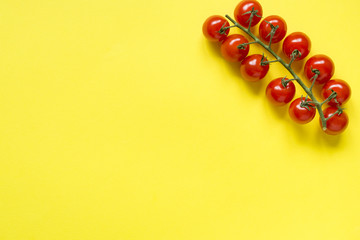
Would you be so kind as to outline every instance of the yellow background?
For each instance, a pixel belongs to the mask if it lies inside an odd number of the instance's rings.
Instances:
[[[201,31],[203,21],[212,14],[232,14],[238,1],[228,0],[191,1],[155,0],[1,0],[0,8],[0,240],[265,240],[360,240],[360,155],[359,100],[360,74],[358,45],[360,41],[359,1],[261,0],[265,15],[277,14],[287,20],[288,32],[303,31],[312,39],[312,54],[323,53],[332,58],[336,66],[335,77],[348,81],[353,91],[352,99],[346,106],[350,121],[347,131],[340,136],[332,137],[322,133],[317,119],[303,127],[291,122],[286,108],[271,107],[264,95],[266,85],[272,78],[284,76],[286,72],[276,64],[272,64],[268,76],[260,83],[246,83],[238,74],[238,64],[229,64],[221,58],[217,45],[206,42]],[[260,48],[252,46],[251,53],[263,53]],[[299,73],[301,63],[294,66]],[[304,93],[298,88],[297,97]]]

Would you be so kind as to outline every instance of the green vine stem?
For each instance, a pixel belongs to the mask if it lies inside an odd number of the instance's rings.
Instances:
[[[318,110],[322,125],[324,132],[327,128],[326,123],[329,118],[325,118],[322,109],[322,105],[328,101],[328,100],[323,101],[325,102],[319,102],[315,97],[313,94],[312,89],[313,83],[310,88],[306,86],[303,82],[297,75],[291,67],[291,65],[295,57],[292,58],[289,64],[288,64],[271,49],[271,44],[268,45],[263,42],[253,34],[250,30],[250,28],[245,28],[239,24],[233,19],[228,15],[225,15],[234,25],[243,31],[251,37],[255,41],[251,43],[257,43],[260,45],[275,57],[276,60],[270,62],[278,62],[282,64],[293,77],[296,82],[301,86],[306,93],[311,99],[311,103],[315,105],[316,109]],[[316,79],[316,76],[313,80],[314,83]]]

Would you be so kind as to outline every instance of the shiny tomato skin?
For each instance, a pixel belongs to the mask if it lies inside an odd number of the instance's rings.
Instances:
[[[210,41],[215,42],[220,41],[220,42],[225,40],[230,30],[231,29],[228,29],[224,32],[227,34],[220,34],[219,31],[220,30],[222,26],[226,27],[230,26],[228,21],[223,17],[218,15],[213,15],[206,19],[204,23],[203,24],[203,28],[202,28],[204,36]]]
[[[282,78],[278,78],[273,80],[268,84],[268,85],[266,89],[266,95],[270,101],[272,103],[277,106],[281,106],[285,105],[290,102],[293,98],[295,94],[296,89],[294,83],[292,82],[288,82],[285,88],[282,84]]]
[[[309,110],[306,108],[301,106],[301,98],[297,98],[290,104],[289,109],[289,115],[292,120],[297,123],[301,124],[305,124],[310,122],[311,121],[312,121],[316,114],[316,112],[315,108],[308,106]],[[303,97],[303,101],[305,100]]]
[[[259,23],[263,14],[262,9],[262,7],[258,1],[252,0],[242,0],[236,7],[234,11],[234,15],[237,22],[242,26],[247,28],[249,25],[248,19],[249,21],[250,14],[243,14],[250,11],[254,8],[254,10],[258,10],[257,15],[262,16],[260,17],[259,17],[255,15],[254,16],[252,20],[251,27],[252,27]]]
[[[249,45],[246,46],[245,49],[239,49],[238,47],[239,45],[244,43],[248,43],[248,40],[242,35],[238,34],[235,34],[228,36],[226,40],[222,43],[221,48],[221,53],[223,57],[227,60],[231,62],[237,62],[243,60],[247,55],[249,51]]]
[[[344,132],[348,125],[348,117],[346,113],[344,112],[343,111],[340,115],[336,114],[334,116],[327,120],[326,126],[327,124],[327,128],[324,132],[330,135],[336,135],[341,133]],[[330,106],[323,111],[324,115],[325,118],[329,117],[332,114],[337,111],[337,107],[334,107]],[[320,118],[320,123],[321,129],[323,126]]]
[[[310,39],[305,33],[299,32],[294,32],[289,35],[284,39],[283,43],[283,47],[282,49],[284,54],[289,58],[291,58],[291,56],[292,52],[296,49],[300,51],[301,54],[302,55],[294,60],[297,61],[304,59],[309,53],[311,49],[311,43]]]
[[[270,38],[271,26],[268,22],[270,22],[274,27],[279,26],[274,35],[272,39],[272,43],[277,43],[281,41],[286,35],[287,29],[287,25],[285,21],[282,17],[276,15],[272,15],[267,17],[260,23],[259,30],[259,34],[262,40],[266,42],[266,43],[270,42]]]
[[[336,99],[338,103],[335,102],[335,99],[329,100],[331,101],[327,103],[331,106],[334,106],[341,105],[347,102],[349,99],[351,95],[351,89],[347,82],[343,80],[338,79],[335,79],[328,81],[323,87],[321,91],[321,95],[323,99],[324,100],[328,98],[332,92],[330,89],[331,89],[337,93],[337,95]]]
[[[255,82],[260,80],[264,78],[266,75],[269,69],[269,65],[266,65],[262,66],[261,63],[262,55],[258,54],[254,54],[247,57],[241,62],[240,69],[241,74],[244,79],[251,82]],[[264,61],[267,61],[266,57],[265,59],[264,57]]]
[[[319,84],[320,85],[325,83],[330,80],[334,73],[335,69],[335,67],[333,62],[331,58],[327,56],[322,54],[317,54],[319,55],[315,55],[308,59],[304,67],[304,73],[308,80],[310,80],[315,74],[312,70],[312,69],[316,69],[320,71],[320,73],[316,80],[315,84]]]

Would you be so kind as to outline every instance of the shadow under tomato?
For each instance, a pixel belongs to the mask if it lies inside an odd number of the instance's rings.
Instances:
[[[317,133],[317,138],[319,143],[323,145],[326,145],[334,147],[338,145],[340,143],[342,136],[341,134],[337,135],[329,135],[324,132],[323,131],[320,126],[320,123],[319,126]],[[318,118],[317,121],[319,121]]]
[[[319,149],[322,149],[322,146],[329,146],[334,147],[338,146],[341,140],[341,135],[334,135],[336,136],[329,135],[322,131],[320,127],[318,113],[317,114],[314,119],[310,123],[306,124],[299,124],[293,121],[289,118],[290,123],[291,121],[291,126],[294,130],[294,134],[298,141],[299,142],[303,143],[304,145],[313,146],[318,146]]]
[[[317,100],[320,101],[324,100],[321,96],[321,92],[323,85],[319,85],[315,84],[312,90],[313,90],[313,93]]]
[[[267,103],[268,105],[277,116],[277,117],[281,119],[285,119],[286,114],[287,114],[288,109],[288,105],[282,106],[277,106],[270,102],[267,97],[265,93],[264,94],[264,98],[266,99],[264,99]]]
[[[271,45],[271,48],[278,56],[282,50],[282,42],[278,42],[280,43],[276,43]]]
[[[220,50],[221,44],[220,42],[212,42],[205,39],[202,41],[204,41],[207,47],[212,53],[218,57],[222,58]]]
[[[233,75],[237,76],[240,82],[241,80],[255,95],[259,95],[260,91],[261,92],[263,84],[263,80],[262,80],[255,82],[251,82],[246,80],[241,76],[240,69],[240,62],[228,62],[229,69],[232,71]]]

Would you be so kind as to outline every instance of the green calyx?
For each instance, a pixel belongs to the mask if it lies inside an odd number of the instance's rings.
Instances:
[[[249,32],[251,27],[252,21],[254,16],[260,17],[261,19],[261,16],[257,14],[258,12],[258,10],[254,10],[254,7],[252,7],[252,10],[244,13],[241,15],[245,15],[250,14],[250,16],[248,20],[245,22],[249,22],[248,29]]]
[[[315,106],[311,103],[313,102],[308,100],[308,96],[306,96],[303,100],[303,96],[301,96],[300,107],[306,108],[309,112],[310,110],[310,106],[311,108],[315,108]]]
[[[281,79],[282,86],[285,88],[288,86],[288,83],[294,80],[297,80],[295,79],[287,79],[286,76],[285,77]]]

